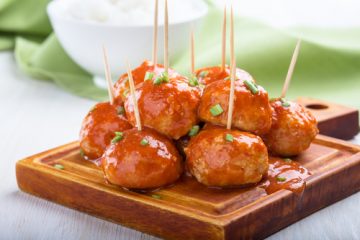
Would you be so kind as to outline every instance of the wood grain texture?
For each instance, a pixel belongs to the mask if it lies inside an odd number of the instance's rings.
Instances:
[[[312,98],[301,97],[297,99],[297,102],[301,104],[313,113],[316,118],[318,122],[318,127],[321,134],[329,136],[336,138],[347,140],[351,139],[359,133],[359,113],[357,109],[333,103],[327,102]]]
[[[289,191],[282,190],[268,196],[263,189],[256,187],[241,189],[231,189],[223,190],[206,188],[191,178],[183,178],[174,185],[156,192],[160,199],[153,198],[151,193],[139,193],[125,190],[106,183],[99,168],[81,159],[77,142],[72,143],[25,159],[18,162],[16,168],[17,181],[21,190],[63,205],[151,234],[169,239],[261,239],[318,210],[360,190],[360,147],[338,140],[319,135],[310,148],[295,159],[308,169],[313,174],[306,180],[307,186],[302,196],[298,196]],[[64,165],[64,170],[54,169],[53,164],[60,164]]]

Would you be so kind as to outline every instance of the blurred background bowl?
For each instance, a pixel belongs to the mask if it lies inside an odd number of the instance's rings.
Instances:
[[[61,9],[61,1],[53,1],[48,4],[47,11],[55,33],[60,43],[70,57],[79,65],[88,72],[94,75],[95,82],[104,88],[104,68],[102,50],[103,44],[107,48],[111,70],[114,80],[126,71],[126,61],[128,61],[133,68],[138,66],[146,59],[151,61],[152,53],[152,48],[153,28],[152,23],[144,25],[124,24],[118,25],[86,21],[79,19],[73,19],[64,15]],[[202,20],[206,15],[208,8],[206,4],[201,0],[192,0],[198,9],[197,14],[191,15],[173,23],[169,19],[169,44],[170,64],[173,57],[180,53],[189,49],[190,30],[198,28]],[[162,19],[159,19],[158,44],[158,62],[163,63],[163,30]],[[159,18],[162,14],[163,10],[159,4]],[[169,18],[171,18],[170,5],[169,6]]]

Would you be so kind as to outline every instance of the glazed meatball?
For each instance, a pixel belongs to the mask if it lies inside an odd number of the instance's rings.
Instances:
[[[154,65],[151,61],[144,61],[141,65],[133,70],[132,71],[133,80],[136,87],[144,81],[146,77],[148,77],[147,72],[152,73],[154,73],[154,75],[158,75],[165,71],[163,65],[157,64],[155,68]],[[115,98],[118,103],[123,103],[125,100],[129,92],[129,86],[128,77],[127,73],[124,73],[118,80],[114,85],[115,93]],[[174,70],[170,69],[169,70],[169,74],[176,76],[178,75]]]
[[[96,159],[100,158],[114,136],[116,131],[123,131],[132,128],[132,127],[127,120],[124,115],[124,110],[122,106],[111,105],[109,102],[103,102],[95,105],[82,122],[82,126],[80,132],[80,147],[86,157],[90,159]]]
[[[297,103],[288,101],[283,99],[275,99],[271,101],[272,112],[272,126],[269,132],[263,136],[264,141],[272,154],[286,157],[296,155],[307,149],[318,133],[317,122],[314,116]]]
[[[144,126],[155,129],[156,131],[174,139],[178,139],[182,136],[186,135],[197,122],[197,111],[200,99],[200,93],[198,88],[192,87],[188,84],[187,79],[183,77],[169,77],[168,81],[157,82],[158,76],[154,75],[154,79],[143,82],[141,86],[136,90],[136,94],[140,116],[141,122]],[[125,102],[126,115],[133,126],[136,124],[134,113],[134,106],[132,97],[128,96]]]
[[[229,66],[226,66],[224,70],[222,70],[221,66],[215,66],[213,67],[209,67],[203,68],[196,70],[195,74],[201,84],[206,85],[216,81],[230,78],[230,70]],[[250,81],[255,82],[255,81],[251,75],[247,72],[239,68],[236,69],[236,74],[237,78]]]
[[[257,92],[253,92],[241,79],[235,81],[234,98],[234,105],[232,121],[232,126],[241,130],[251,132],[259,135],[268,132],[271,126],[271,110],[268,98],[268,93],[261,87],[252,82],[253,86],[257,89]],[[227,122],[228,112],[228,106],[231,81],[229,80],[219,80],[206,86],[202,95],[198,112],[200,119],[207,122],[217,125],[225,126]]]
[[[183,170],[182,161],[175,147],[171,141],[165,137],[157,133],[153,130],[147,129],[140,131],[136,129],[126,130],[122,135],[117,135],[117,142],[110,145],[107,149],[102,158],[102,166],[106,179],[111,183],[129,189],[154,189],[171,184],[179,178]]]
[[[267,172],[268,166],[268,156],[267,149],[261,138],[249,133],[233,130],[228,130],[214,127],[202,131],[196,136],[191,139],[188,146],[185,150],[187,158],[187,168],[194,177],[201,183],[207,186],[218,187],[231,187],[258,183]]]

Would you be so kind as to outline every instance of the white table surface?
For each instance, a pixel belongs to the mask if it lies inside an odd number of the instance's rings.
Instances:
[[[153,237],[88,215],[29,195],[19,191],[16,183],[15,172],[15,165],[16,161],[32,154],[67,143],[76,139],[82,119],[95,102],[80,98],[65,92],[52,83],[30,79],[17,69],[13,56],[10,52],[0,52],[0,137],[0,151],[2,155],[0,162],[0,239],[84,239],[88,240],[97,239],[157,239]],[[360,239],[360,193],[357,193],[294,224],[273,235],[268,239]],[[360,144],[360,136],[353,141]]]

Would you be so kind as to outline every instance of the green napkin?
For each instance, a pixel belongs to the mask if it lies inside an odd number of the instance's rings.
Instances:
[[[360,29],[326,29],[294,28],[286,30],[278,30],[249,19],[237,18],[235,30],[236,40],[236,54],[238,66],[250,72],[258,82],[267,88],[272,98],[279,95],[296,42],[300,36],[303,40],[298,61],[288,93],[288,97],[307,96],[328,100],[360,108],[359,94],[360,84]],[[100,100],[106,99],[106,91],[97,88],[92,81],[92,77],[73,62],[64,51],[54,35],[54,34],[47,35],[51,32],[45,12],[46,0],[4,0],[0,5],[0,49],[7,49],[15,47],[15,54],[18,65],[27,74],[35,78],[53,81],[62,88],[74,94],[84,97]],[[196,33],[196,67],[216,65],[220,64],[220,36],[222,12],[212,7],[204,22],[202,30]],[[187,75],[189,67],[189,51],[172,60],[171,66]],[[48,36],[45,40],[39,41],[43,36]]]

